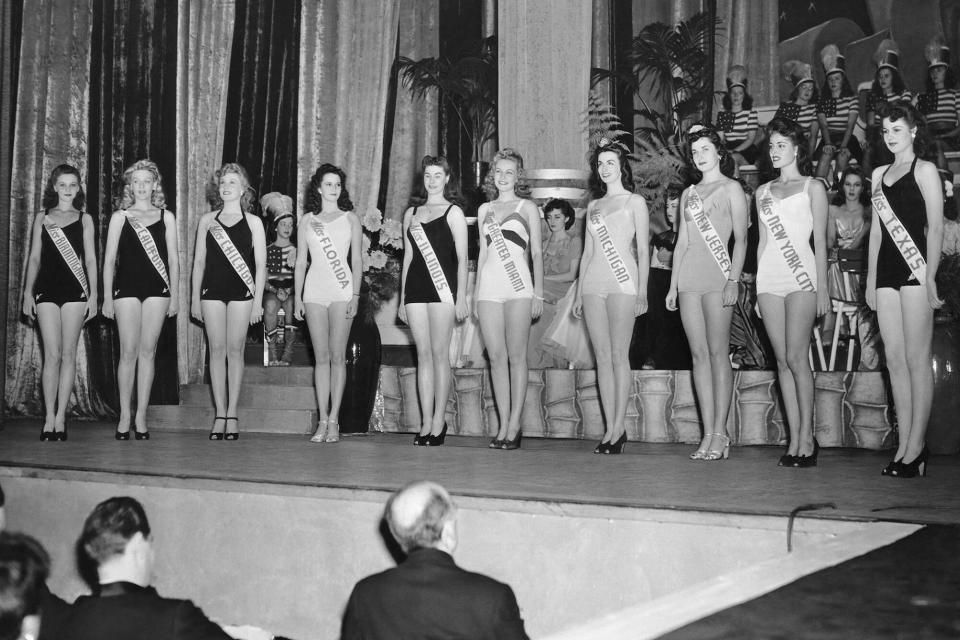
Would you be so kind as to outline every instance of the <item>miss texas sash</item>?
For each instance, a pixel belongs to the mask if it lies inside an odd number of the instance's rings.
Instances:
[[[924,284],[926,276],[926,262],[924,257],[890,205],[882,190],[882,178],[876,186],[871,197],[873,206],[879,217],[913,275],[920,284]]]
[[[127,213],[125,217],[137,236],[148,258],[155,269],[162,279],[169,292],[170,284],[166,267],[161,257],[153,237],[144,225],[138,220]]]
[[[324,258],[339,287],[343,289],[347,288],[351,286],[351,279],[345,267],[345,263],[334,244],[332,239],[326,231],[324,226],[317,216],[312,215],[309,222],[312,229],[317,236],[320,242],[320,253]]]
[[[63,259],[81,286],[83,293],[83,298],[89,299],[89,287],[85,271],[82,262],[70,242],[61,228],[54,224],[49,225],[44,225],[55,246]]]
[[[226,231],[217,220],[213,220],[208,227],[210,233],[237,274],[248,288],[251,296],[253,296],[255,291],[255,281],[245,261]]]
[[[589,222],[594,228],[602,255],[609,267],[622,292],[627,295],[636,295],[636,287],[631,278],[625,263],[613,241],[609,230],[602,215],[594,209],[589,215]]]
[[[724,276],[729,279],[731,268],[731,261],[725,243],[720,237],[704,209],[702,200],[695,187],[691,187],[688,193],[685,208],[691,215],[696,227],[714,259]]]
[[[500,265],[504,270],[511,286],[516,293],[522,293],[525,287],[518,267],[512,257],[505,241],[500,223],[496,218],[495,211],[491,205],[487,209],[488,213],[485,218],[484,224],[486,225],[492,247]],[[513,213],[518,213],[523,203],[521,199]]]
[[[422,256],[434,287],[442,303],[455,304],[451,291],[438,258],[420,223],[412,218],[408,230]]]
[[[797,250],[790,239],[784,227],[779,214],[776,210],[769,184],[764,185],[759,201],[758,216],[768,230],[769,239],[791,272],[801,291],[815,292],[816,290],[810,275],[805,268]]]

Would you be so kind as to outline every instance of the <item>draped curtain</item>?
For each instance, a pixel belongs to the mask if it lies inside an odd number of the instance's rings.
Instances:
[[[718,91],[726,89],[725,81],[728,68],[736,64],[746,65],[749,75],[749,91],[754,100],[754,106],[771,105],[779,103],[780,74],[778,53],[779,37],[779,3],[766,0],[717,0],[717,15],[721,22],[721,37],[717,41],[715,67],[715,87]]]

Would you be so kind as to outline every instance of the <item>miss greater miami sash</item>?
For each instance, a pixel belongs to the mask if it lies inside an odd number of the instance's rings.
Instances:
[[[589,221],[595,231],[599,244],[601,254],[611,271],[620,288],[622,293],[629,295],[636,295],[636,287],[630,275],[625,263],[613,241],[609,230],[602,215],[594,209],[589,215]]]
[[[226,231],[217,220],[213,220],[208,227],[210,233],[237,274],[248,288],[251,296],[255,294],[255,281],[245,261]]]
[[[157,246],[152,235],[140,221],[126,213],[126,219],[137,236],[150,262],[162,279],[168,292],[170,287],[170,283],[166,267],[161,257]],[[161,211],[161,220],[163,215]]]
[[[924,257],[890,205],[882,190],[882,177],[874,189],[871,199],[873,206],[879,217],[914,277],[921,284],[926,283],[926,262]]]
[[[695,226],[704,241],[716,263],[725,277],[729,279],[731,268],[731,261],[725,243],[718,233],[704,209],[702,200],[695,188],[690,187],[686,202],[686,209],[691,215]]]
[[[310,226],[319,239],[321,248],[320,252],[327,264],[336,281],[337,284],[342,290],[351,286],[351,278],[345,267],[345,262],[341,257],[332,239],[327,232],[322,222],[314,214],[309,221]]]
[[[488,213],[484,221],[490,238],[491,245],[500,265],[504,270],[512,289],[517,293],[522,293],[525,287],[518,266],[512,257],[504,239],[502,229],[492,205],[487,208]],[[521,199],[513,213],[518,213],[523,203]]]
[[[797,250],[790,239],[784,227],[779,214],[775,209],[776,205],[770,191],[769,183],[764,186],[759,202],[758,216],[768,230],[769,239],[791,272],[801,291],[815,292],[816,290],[810,275],[805,268]]]
[[[55,224],[44,225],[55,246],[70,270],[81,286],[83,293],[83,298],[89,299],[89,287],[83,264],[66,235],[60,227]]]
[[[415,214],[409,226],[408,230],[414,242],[418,248],[422,256],[434,287],[442,303],[454,304],[452,293],[438,258],[421,224],[415,220]]]

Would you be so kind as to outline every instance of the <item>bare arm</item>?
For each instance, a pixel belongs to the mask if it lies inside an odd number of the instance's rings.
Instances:
[[[679,274],[688,245],[685,216],[685,207],[689,190],[689,188],[682,193],[676,216],[677,232],[677,239],[674,250],[671,272],[671,280],[666,302],[667,309],[672,311],[677,308],[677,293]]]
[[[463,321],[469,313],[466,289],[468,277],[467,228],[466,220],[462,208],[454,205],[447,216],[447,223],[450,228],[453,237],[457,259],[457,296],[455,302],[455,310],[457,321]]]
[[[849,112],[845,132],[841,144],[841,149],[846,149],[851,137],[858,118],[858,110],[855,106],[851,106]]]
[[[876,310],[876,286],[878,257],[880,245],[882,240],[879,217],[876,208],[872,206],[870,235],[867,254],[868,266],[865,299],[868,305],[872,309]],[[879,185],[878,180],[882,180],[882,168],[877,168],[873,172],[871,185]]]
[[[646,313],[648,305],[647,296],[648,279],[650,266],[649,248],[650,244],[649,229],[649,214],[645,199],[641,196],[629,198],[634,217],[636,238],[638,271],[637,296],[637,303],[634,315],[638,316]]]
[[[196,319],[202,321],[201,304],[201,290],[205,267],[206,251],[206,244],[205,239],[208,228],[213,216],[212,212],[202,216],[198,224],[192,275],[191,302],[191,315]]]
[[[294,314],[296,318],[302,320],[304,316],[303,292],[308,255],[306,233],[312,233],[306,216],[303,216],[298,224],[296,260],[294,267],[294,301],[295,309]]]
[[[362,246],[362,224],[358,216],[353,213],[347,213],[351,226],[351,264],[353,288],[352,293],[351,300],[347,307],[346,314],[348,318],[352,318],[356,316],[358,305],[362,281],[362,258],[361,254]]]
[[[539,317],[542,312],[543,300],[543,284],[544,274],[542,254],[541,219],[539,208],[531,201],[525,201],[523,205],[530,228],[530,239],[529,243],[533,272],[534,299],[532,303],[532,317]]]
[[[926,277],[926,286],[930,305],[934,310],[939,308],[944,304],[937,291],[936,276],[941,256],[943,235],[943,187],[934,164],[926,161],[922,161],[917,164],[916,172],[918,184],[925,203],[927,224],[927,233],[926,260],[927,264]]]
[[[103,315],[110,319],[114,319],[113,298],[113,283],[115,274],[117,253],[120,235],[125,218],[125,212],[116,210],[112,215],[109,223],[105,248],[103,271]]]
[[[30,250],[25,277],[22,298],[22,310],[24,315],[34,319],[36,313],[35,308],[34,289],[35,281],[39,270],[42,247],[42,229],[45,212],[41,211],[36,214],[32,228]]]
[[[177,315],[179,308],[179,279],[178,240],[176,222],[175,216],[169,211],[163,211],[163,215],[165,230],[165,241],[167,249],[168,263],[167,267],[170,286],[169,288],[170,300],[167,315],[171,317]]]
[[[94,224],[91,216],[85,213],[81,213],[81,218],[83,229],[83,238],[85,270],[90,293],[87,303],[87,310],[86,321],[90,320],[98,314],[98,275],[94,236]]]
[[[827,287],[827,243],[826,238],[828,202],[825,189],[821,182],[813,179],[808,187],[813,217],[813,234],[815,258],[815,264],[818,284],[817,289],[817,307],[818,315],[823,315],[827,313],[829,306],[829,299]]]
[[[481,278],[484,271],[484,267],[487,257],[487,248],[483,233],[483,223],[486,218],[488,210],[492,207],[487,203],[484,203],[478,208],[477,217],[478,240],[479,250],[476,271],[474,294],[474,301],[477,301],[477,292],[479,291]]]
[[[584,249],[580,261],[579,275],[577,281],[574,306],[572,311],[575,317],[581,317],[582,309],[583,283],[586,269],[592,258],[594,251],[593,239],[589,232],[585,230],[584,239]],[[585,224],[589,224],[589,217],[595,202],[590,202],[585,219]]]

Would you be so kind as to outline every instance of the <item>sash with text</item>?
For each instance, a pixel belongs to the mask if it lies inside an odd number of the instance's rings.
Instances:
[[[322,222],[314,216],[309,223],[312,229],[319,239],[321,247],[321,254],[324,258],[338,286],[343,289],[351,286],[351,280],[350,273],[346,270],[345,262],[341,257],[332,239],[327,232]]]
[[[622,293],[629,295],[636,295],[637,290],[624,261],[612,239],[611,235],[603,216],[595,210],[589,214],[589,220],[595,231],[601,253],[619,286]]]
[[[89,298],[89,286],[83,264],[66,235],[60,227],[52,224],[46,226],[47,231],[58,251],[70,270],[81,286],[84,298]]]
[[[442,303],[454,304],[452,293],[436,253],[421,224],[415,220],[411,220],[409,227],[409,232],[422,256],[434,287]]]
[[[502,229],[492,206],[488,206],[484,223],[487,229],[494,252],[506,274],[509,282],[515,292],[520,293],[524,291],[524,283],[518,267],[511,255],[503,235]],[[523,203],[522,199],[513,213],[518,213]]]
[[[695,187],[690,187],[686,202],[686,209],[691,215],[696,227],[715,261],[725,278],[729,278],[731,270],[731,261],[725,243],[716,230],[712,222],[703,207],[703,201]]]
[[[162,279],[168,291],[170,287],[170,282],[166,267],[161,257],[155,241],[148,229],[138,220],[127,213],[125,217],[137,236],[150,262]]]
[[[237,274],[248,288],[251,296],[255,294],[255,281],[247,264],[226,231],[218,221],[215,220],[210,223],[209,232],[214,239]]]
[[[769,242],[773,244],[791,272],[801,291],[815,292],[816,288],[796,248],[790,239],[782,222],[780,214],[776,211],[777,205],[770,191],[769,183],[763,189],[759,202],[758,217],[767,229],[769,236]]]
[[[926,261],[922,253],[890,205],[882,190],[881,183],[879,179],[871,197],[873,207],[913,275],[922,286],[926,281]]]

